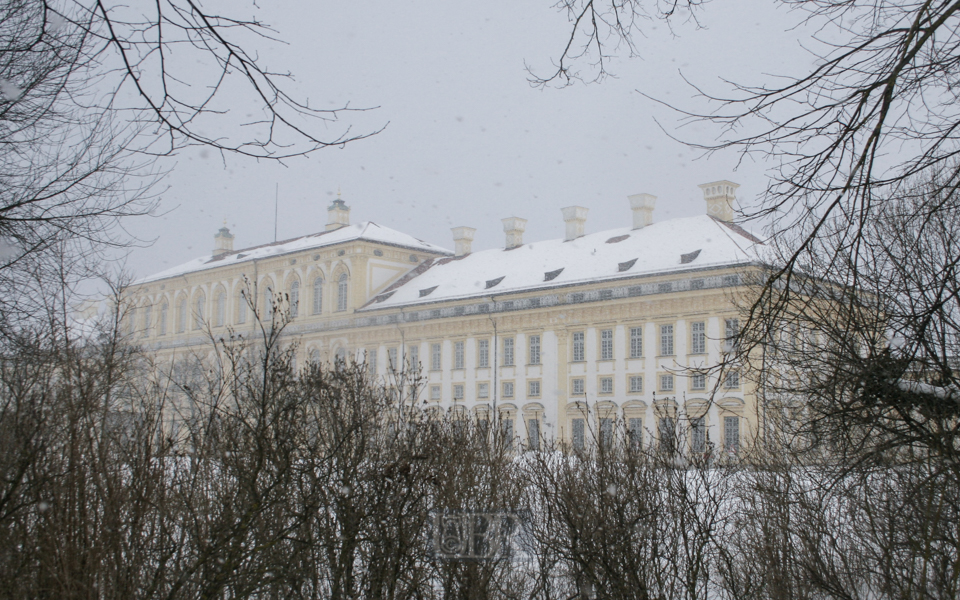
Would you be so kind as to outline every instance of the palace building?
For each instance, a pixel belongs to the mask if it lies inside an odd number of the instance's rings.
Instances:
[[[504,247],[472,251],[473,228],[454,227],[454,252],[372,222],[351,224],[347,205],[340,198],[330,205],[325,232],[235,251],[231,232],[225,226],[215,236],[213,253],[139,281],[128,290],[127,321],[130,333],[162,360],[186,359],[211,350],[211,339],[232,332],[256,339],[256,317],[245,298],[256,298],[257,314],[267,317],[277,305],[290,312],[283,336],[296,345],[298,361],[330,361],[338,358],[365,361],[370,372],[389,386],[397,385],[396,372],[412,366],[420,370],[423,386],[397,394],[421,407],[485,419],[494,416],[524,447],[537,448],[541,439],[561,439],[577,446],[612,435],[620,427],[636,444],[659,445],[681,420],[690,424],[685,441],[690,452],[703,452],[712,445],[735,453],[759,431],[756,392],[730,368],[719,382],[711,369],[722,362],[738,329],[737,294],[743,292],[747,274],[758,268],[763,242],[733,222],[736,183],[721,181],[703,184],[705,215],[654,221],[655,196],[647,194],[630,195],[623,228],[585,234],[586,207],[564,207],[565,238],[528,243],[523,240],[525,219],[503,218]]]

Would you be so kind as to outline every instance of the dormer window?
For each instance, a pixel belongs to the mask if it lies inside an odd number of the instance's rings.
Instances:
[[[554,279],[560,275],[565,268],[561,268],[555,270],[544,273],[544,281],[550,281]]]

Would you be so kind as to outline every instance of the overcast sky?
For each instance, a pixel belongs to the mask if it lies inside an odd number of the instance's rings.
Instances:
[[[379,107],[370,112],[342,116],[355,134],[387,127],[374,137],[281,164],[220,156],[200,149],[188,149],[171,162],[158,216],[128,222],[129,232],[153,244],[132,251],[126,267],[141,277],[211,252],[214,234],[226,218],[238,249],[274,240],[274,194],[279,185],[278,238],[283,239],[324,230],[327,207],[340,189],[354,222],[370,220],[452,249],[450,227],[465,225],[477,228],[474,250],[503,246],[502,217],[516,216],[528,219],[525,242],[563,236],[562,207],[579,204],[588,208],[587,232],[626,226],[632,221],[626,196],[644,191],[658,196],[655,220],[703,213],[705,207],[697,184],[726,178],[741,184],[739,200],[748,204],[763,190],[765,165],[751,162],[738,165],[733,152],[704,158],[662,132],[655,119],[672,135],[707,143],[720,134],[709,124],[677,129],[677,116],[643,96],[640,92],[686,108],[707,110],[681,76],[720,95],[730,90],[723,79],[758,85],[776,74],[795,73],[811,62],[791,28],[800,18],[766,0],[729,0],[708,5],[698,16],[703,29],[677,21],[672,34],[662,22],[649,22],[639,43],[643,58],[613,60],[609,68],[618,76],[597,84],[545,90],[530,88],[525,64],[546,72],[563,47],[568,22],[545,0],[526,2],[492,0],[470,3],[435,0],[370,0],[363,2],[266,2],[241,8],[275,28],[286,45],[263,41],[257,46],[267,67],[295,74],[289,91],[317,106]],[[342,130],[337,123],[328,130],[333,135]]]

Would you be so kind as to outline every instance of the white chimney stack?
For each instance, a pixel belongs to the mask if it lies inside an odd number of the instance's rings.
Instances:
[[[223,226],[214,237],[215,241],[215,247],[213,253],[213,257],[218,257],[229,252],[233,252],[233,241],[234,237],[225,224]]]
[[[569,206],[561,209],[566,226],[565,241],[570,241],[578,238],[584,236],[585,225],[588,209],[584,207],[576,206]]]
[[[732,222],[734,218],[734,211],[733,204],[736,199],[735,194],[739,184],[725,180],[698,185],[703,191],[707,207],[707,214],[725,222]]]
[[[523,245],[522,237],[527,221],[528,220],[516,217],[502,219],[504,230],[506,234],[506,249],[510,249]]]
[[[455,256],[461,256],[472,253],[472,243],[476,229],[463,226],[451,228],[455,245]]]
[[[656,200],[656,196],[650,194],[643,193],[628,196],[633,214],[633,229],[641,229],[653,223],[653,212]]]

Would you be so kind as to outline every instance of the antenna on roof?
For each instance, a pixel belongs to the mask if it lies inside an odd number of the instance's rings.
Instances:
[[[278,241],[277,240],[277,226],[278,204],[278,192],[279,184],[277,181],[275,191],[275,221],[274,242]]]

